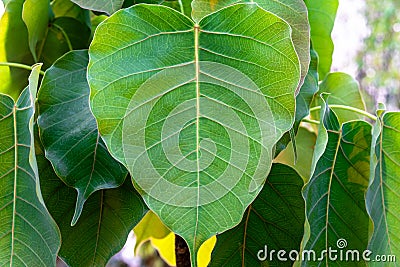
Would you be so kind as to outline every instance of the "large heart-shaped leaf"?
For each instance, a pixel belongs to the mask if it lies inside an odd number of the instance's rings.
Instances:
[[[303,192],[306,203],[306,214],[308,223],[306,229],[304,244],[307,251],[313,250],[317,256],[319,263],[331,266],[342,266],[343,260],[335,260],[323,254],[323,250],[336,249],[357,250],[361,253],[366,249],[368,241],[368,217],[364,202],[364,195],[368,184],[369,168],[369,155],[371,136],[371,125],[364,121],[356,121],[348,122],[340,126],[337,117],[323,101],[324,106],[321,112],[321,122],[314,155],[314,163],[315,169],[309,182],[305,187]],[[315,263],[315,259],[306,257],[303,262],[303,267]],[[359,260],[353,260],[354,266],[366,266],[360,255]]]
[[[60,246],[60,238],[58,229],[43,203],[39,187],[39,180],[35,154],[33,128],[34,109],[40,66],[33,66],[33,70],[29,80],[29,87],[24,90],[16,103],[9,96],[0,94],[0,211],[0,266],[55,266],[57,253]]]
[[[388,112],[378,117],[378,120],[374,128],[374,132],[371,151],[371,168],[370,185],[368,189],[366,197],[367,209],[373,221],[373,231],[368,247],[373,253],[370,259],[375,259],[375,255],[380,255],[400,257],[400,207],[398,204],[400,201],[399,193],[400,184],[399,180],[400,174],[400,112]],[[370,262],[371,266],[382,266],[381,262]]]
[[[288,166],[281,164],[274,164],[268,177],[265,185],[261,192],[254,202],[248,208],[240,224],[234,228],[218,236],[216,246],[212,254],[211,263],[209,266],[230,266],[235,267],[240,266],[244,267],[249,266],[291,266],[294,260],[288,255],[291,250],[299,251],[304,229],[304,219],[305,221],[304,208],[305,204],[301,194],[301,190],[303,186],[303,181],[296,171]],[[276,256],[270,257],[270,250],[284,250],[288,253],[284,256],[287,260],[280,261]]]
[[[310,32],[307,14],[307,9],[303,0],[255,0],[257,1],[249,0],[192,0],[192,7],[193,10],[192,15],[193,19],[197,22],[201,20],[204,17],[227,6],[243,2],[255,2],[264,9],[284,19],[292,27],[292,37],[294,45],[300,61],[301,69],[301,80],[299,84],[299,90],[308,71],[310,60]]]
[[[194,260],[199,246],[211,236],[228,229],[239,223],[246,208],[254,199],[260,190],[272,163],[273,147],[285,131],[289,130],[294,120],[294,93],[300,79],[300,69],[297,56],[290,38],[290,26],[283,20],[253,4],[238,4],[211,14],[196,24],[180,13],[166,7],[141,4],[118,12],[99,25],[89,51],[88,81],[91,87],[91,109],[97,120],[100,132],[112,154],[126,166],[132,175],[136,187],[150,207],[166,225],[187,240]]]
[[[24,0],[10,0],[5,7],[5,12],[1,18],[0,23],[0,62],[12,62],[28,64],[29,65],[34,63],[34,61],[29,46],[27,27],[22,19],[22,13]],[[4,93],[10,95],[16,100],[20,94],[22,90],[26,87],[29,74],[29,71],[23,69],[0,66],[0,93]]]
[[[333,42],[331,37],[331,33],[334,25],[336,14],[337,9],[339,4],[338,0],[304,0],[308,10],[308,15],[311,31],[311,40],[314,48],[318,54],[319,58],[318,71],[320,80],[324,79],[326,75],[330,70],[332,62],[332,56],[334,47]]]
[[[61,58],[50,68],[46,72],[38,95],[39,111],[38,123],[42,142],[46,153],[46,157],[50,160],[60,178],[68,185],[74,187],[78,193],[76,206],[72,224],[75,224],[79,217],[85,201],[95,191],[107,188],[114,188],[122,184],[127,174],[126,169],[111,157],[98,132],[96,122],[89,108],[89,89],[86,78],[86,70],[88,62],[87,50],[72,51]]]

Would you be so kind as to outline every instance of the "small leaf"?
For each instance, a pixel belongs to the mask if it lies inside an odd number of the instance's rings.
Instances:
[[[216,233],[225,231],[240,222],[245,210],[261,189],[272,163],[273,147],[282,135],[291,128],[294,118],[294,94],[300,78],[300,65],[290,37],[290,26],[283,20],[253,4],[238,4],[219,11],[205,18],[197,26],[185,16],[167,7],[140,4],[116,13],[99,25],[89,51],[88,81],[91,87],[91,107],[99,126],[99,130],[113,156],[125,164],[132,176],[136,187],[149,206],[160,218],[165,225],[187,241],[191,250],[192,264],[196,262],[196,253],[201,244]],[[232,17],[238,18],[232,23]]]
[[[38,95],[39,111],[38,123],[42,142],[45,150],[46,156],[52,163],[58,176],[68,185],[75,188],[78,194],[72,225],[78,220],[84,204],[88,197],[97,190],[117,187],[122,184],[127,174],[126,169],[112,158],[98,133],[96,122],[89,108],[89,89],[86,79],[86,69],[88,61],[88,55],[86,50],[72,51],[61,58],[50,68],[46,72]]]
[[[376,124],[374,128],[371,151],[371,165],[370,184],[366,196],[367,210],[373,222],[373,231],[367,248],[372,251],[371,259],[374,259],[375,255],[395,255],[397,259],[400,258],[400,208],[398,204],[400,201],[399,193],[400,184],[399,180],[400,174],[400,112],[387,112],[379,116]],[[377,262],[370,262],[371,266],[382,266],[382,264]],[[394,262],[391,266],[397,266]]]
[[[263,188],[260,194],[247,210],[240,224],[234,228],[224,233],[217,236],[217,241],[216,246],[212,254],[210,267],[215,266],[240,266],[244,267],[251,266],[291,266],[294,261],[289,259],[287,253],[285,256],[289,261],[280,261],[274,256],[271,262],[269,255],[265,255],[265,250],[269,251],[274,250],[284,250],[288,252],[292,250],[299,251],[301,242],[303,235],[303,229],[305,217],[304,212],[304,201],[301,194],[303,183],[302,179],[291,167],[281,164],[274,164]],[[261,262],[264,257],[267,262]]]
[[[353,250],[364,251],[368,242],[368,216],[365,208],[364,197],[368,183],[369,169],[369,156],[371,137],[371,125],[364,121],[352,121],[340,125],[336,116],[323,101],[323,107],[321,111],[321,121],[317,143],[314,153],[314,166],[311,179],[305,187],[303,192],[306,203],[307,226],[305,232],[305,250],[314,250],[318,257],[323,256],[321,264],[336,266],[341,266],[342,262],[332,260],[326,255],[321,254],[323,250],[334,249],[345,249],[339,241],[343,239],[347,245],[346,250]],[[306,258],[301,264],[308,267],[314,260]],[[361,260],[354,264],[365,266],[365,262]]]
[[[25,0],[23,7],[22,14],[22,18],[27,27],[29,39],[29,44],[30,50],[36,62],[38,61],[36,50],[38,42],[42,40],[45,36],[47,28],[49,21],[49,12],[50,4],[49,0]]]
[[[34,106],[40,69],[40,65],[35,65],[29,78],[29,87],[24,90],[16,103],[9,96],[0,94],[0,208],[0,266],[55,266],[57,253],[61,243],[58,229],[43,203],[39,187],[39,180],[34,147],[33,121],[35,112]]]
[[[10,62],[23,63],[29,65],[33,64],[34,62],[29,46],[28,34],[26,26],[22,19],[22,13],[24,0],[10,0],[5,7],[5,12],[0,20],[0,62]],[[29,71],[23,69],[0,66],[0,92],[12,96],[15,101],[23,89],[27,86],[28,82]]]
[[[223,8],[234,4],[248,2],[255,2],[262,8],[284,19],[292,28],[292,37],[295,48],[301,64],[301,79],[298,86],[299,90],[308,71],[310,60],[310,32],[307,14],[307,9],[303,0],[276,0],[272,1],[268,0],[221,0],[192,0],[192,7],[193,11],[192,14],[194,21],[198,22],[206,16]]]
[[[115,12],[121,8],[123,4],[124,0],[70,0],[83,8],[96,11],[105,12],[108,14],[111,14]]]
[[[334,73],[329,73],[321,83],[319,89],[319,93],[329,93],[329,104],[332,105],[336,104],[339,105],[343,105],[365,110],[365,105],[359,86],[358,82],[351,76],[345,73],[336,72]],[[346,110],[334,109],[335,113],[338,118],[340,123],[352,120],[359,119],[363,118],[362,115]],[[314,106],[323,105],[323,104],[320,98],[315,97],[313,102]],[[312,114],[314,118],[319,119],[319,117],[316,112]]]
[[[320,80],[324,79],[326,75],[330,70],[332,62],[332,57],[334,46],[331,38],[331,34],[334,24],[337,10],[338,6],[338,0],[304,0],[308,10],[308,17],[311,29],[311,39],[313,46],[317,53],[319,57],[318,71]]]

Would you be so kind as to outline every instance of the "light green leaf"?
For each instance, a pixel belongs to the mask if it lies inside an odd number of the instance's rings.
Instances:
[[[318,69],[319,77],[322,81],[330,70],[332,62],[332,57],[334,46],[331,38],[331,34],[334,24],[337,10],[338,6],[338,0],[304,0],[308,10],[308,17],[311,29],[311,39],[313,47],[316,51],[318,53],[319,59]]]
[[[398,204],[400,201],[399,193],[400,185],[399,179],[400,175],[400,112],[388,112],[379,117],[378,113],[378,120],[374,128],[371,151],[371,169],[370,184],[366,196],[367,210],[373,222],[373,231],[369,242],[368,249],[372,251],[371,259],[374,259],[376,255],[395,255],[398,260],[400,257],[400,208]],[[370,262],[371,266],[383,266],[379,262]],[[391,263],[387,262],[385,266],[397,266],[396,263]]]
[[[76,223],[82,211],[84,203],[93,192],[101,189],[114,188],[122,184],[127,174],[126,169],[112,158],[98,133],[96,122],[89,108],[89,89],[86,79],[86,69],[88,62],[87,50],[72,51],[61,58],[50,68],[46,72],[41,85],[38,97],[38,102],[40,107],[38,121],[40,135],[47,157],[52,163],[58,176],[68,185],[75,188],[78,194],[72,225]]]
[[[39,179],[35,155],[33,130],[34,106],[40,69],[40,65],[35,65],[29,78],[29,87],[24,90],[16,103],[9,96],[0,94],[0,204],[0,266],[55,266],[57,253],[60,246],[60,238],[58,229],[43,203],[39,187]]]
[[[70,222],[73,216],[75,203],[76,191],[72,188],[65,185],[56,175],[51,165],[43,155],[37,155],[39,170],[42,175],[40,181],[44,200],[51,214],[52,214],[60,228],[62,239],[62,243],[60,251],[58,255],[66,263],[70,266],[105,266],[109,259],[122,248],[126,241],[128,234],[144,215],[148,211],[140,196],[134,189],[129,179],[119,188],[96,191],[87,201],[84,209],[79,220],[75,226],[71,227]]]
[[[300,67],[290,36],[290,27],[283,20],[253,4],[238,4],[219,11],[205,18],[197,25],[180,13],[166,7],[140,4],[131,8],[120,11],[99,25],[89,51],[88,81],[91,87],[91,107],[97,121],[100,132],[113,156],[126,165],[134,180],[134,184],[149,206],[160,218],[166,226],[186,239],[191,250],[192,259],[196,259],[196,252],[200,245],[211,236],[224,231],[239,223],[245,210],[258,194],[271,166],[274,145],[284,132],[291,128],[294,118],[294,93],[300,78]],[[237,23],[232,23],[233,16],[238,18]]]
[[[300,88],[308,71],[310,60],[310,30],[307,15],[307,9],[303,0],[256,0],[255,2],[262,8],[284,19],[292,28],[292,37],[295,48],[301,64],[301,79],[298,88]],[[192,7],[193,10],[192,15],[194,21],[199,22],[204,17],[223,8],[237,3],[252,2],[254,0],[192,0]]]
[[[301,194],[301,190],[303,186],[303,181],[296,171],[288,166],[281,164],[274,164],[268,177],[264,187],[256,199],[248,208],[240,224],[234,228],[224,233],[217,236],[217,243],[212,254],[210,267],[229,266],[235,267],[240,266],[245,267],[249,266],[253,267],[258,266],[291,266],[293,261],[289,259],[288,254],[284,255],[289,261],[279,261],[275,254],[271,260],[268,252],[273,251],[284,250],[288,252],[292,250],[300,251],[300,244],[303,236],[305,215],[304,210],[304,200]],[[267,249],[267,255],[264,254]],[[261,261],[265,257],[265,261]],[[257,257],[260,256],[261,260]]]
[[[323,101],[324,106],[321,112],[321,124],[318,139],[323,138],[324,142],[318,142],[314,153],[315,169],[309,182],[305,187],[303,192],[306,203],[306,215],[307,221],[305,233],[306,238],[303,242],[305,250],[314,250],[317,258],[322,257],[318,262],[327,266],[343,266],[343,261],[330,259],[327,254],[321,254],[323,250],[333,249],[356,250],[363,252],[368,244],[368,217],[364,202],[364,195],[368,184],[369,168],[369,153],[371,137],[371,125],[364,121],[346,122],[341,127],[336,116]],[[360,260],[351,262],[349,266],[366,266],[360,254]],[[313,265],[313,259],[306,258],[302,263],[303,266]],[[320,137],[321,131],[326,133]]]
[[[24,0],[10,0],[5,7],[5,12],[1,18],[0,23],[0,62],[12,62],[30,65],[34,63],[34,61],[29,47],[28,34],[26,26],[22,19],[22,12]],[[18,68],[11,68],[3,66],[0,66],[0,93],[4,93],[12,96],[15,101],[17,99],[23,89],[27,86],[28,82],[29,71]]]
[[[319,93],[329,93],[329,104],[332,105],[336,104],[339,105],[343,105],[365,110],[365,105],[359,86],[358,82],[351,76],[345,73],[337,72],[327,74],[327,75],[320,85]],[[340,123],[352,120],[363,118],[363,116],[354,112],[346,110],[334,109],[335,112],[336,113]],[[314,106],[323,105],[323,104],[320,98],[315,97],[313,103],[314,101]],[[318,114],[314,111],[313,117],[318,119],[319,118]]]
[[[300,127],[295,138],[295,140],[298,156],[296,161],[293,151],[293,143],[289,143],[286,149],[281,152],[275,159],[274,162],[282,163],[290,166],[296,170],[303,178],[307,182],[311,175],[311,170],[314,148],[316,141],[316,137],[315,133],[311,132],[305,128]]]
[[[38,42],[42,40],[45,36],[47,29],[49,21],[49,12],[50,4],[49,0],[25,0],[23,7],[22,14],[22,18],[27,27],[29,39],[29,44],[30,50],[36,62],[38,61],[36,50]]]
[[[111,14],[115,12],[121,8],[123,4],[124,0],[70,0],[83,8],[96,11],[105,12],[108,14]]]
[[[59,17],[50,23],[45,39],[41,45],[39,52],[40,59],[44,64],[44,68],[49,68],[56,60],[69,51],[74,50],[83,49],[87,49],[89,45],[89,41],[91,33],[91,29],[84,24],[78,20],[70,17]]]

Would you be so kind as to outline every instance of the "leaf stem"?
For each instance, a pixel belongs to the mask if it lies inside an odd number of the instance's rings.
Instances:
[[[0,62],[0,66],[3,66],[12,67],[24,69],[32,71],[33,67],[31,66],[19,63],[5,62]],[[43,75],[44,75],[44,71],[40,71],[40,74]]]
[[[303,118],[302,121],[303,122],[314,124],[318,125],[321,123],[319,121],[305,118]]]
[[[73,49],[73,47],[69,38],[67,34],[64,30],[63,28],[58,25],[54,23],[51,25],[53,26],[60,31],[65,39],[69,49],[71,52]]]
[[[363,110],[357,108],[344,105],[338,105],[332,104],[334,105],[329,105],[330,108],[335,109],[339,109],[351,111],[362,115],[369,118],[370,119],[375,121],[377,120],[376,116],[373,115]],[[320,110],[321,108],[321,106],[317,106],[310,109],[310,112]]]

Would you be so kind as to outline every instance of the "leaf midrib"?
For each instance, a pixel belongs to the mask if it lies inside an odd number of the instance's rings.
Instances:
[[[16,203],[17,183],[17,176],[18,156],[18,148],[17,150],[18,144],[17,130],[16,109],[16,104],[14,104],[13,109],[13,114],[14,146],[14,173],[13,204],[12,227],[11,230],[11,245],[10,262],[10,266],[13,266],[14,244],[15,236],[15,230],[16,210]]]

